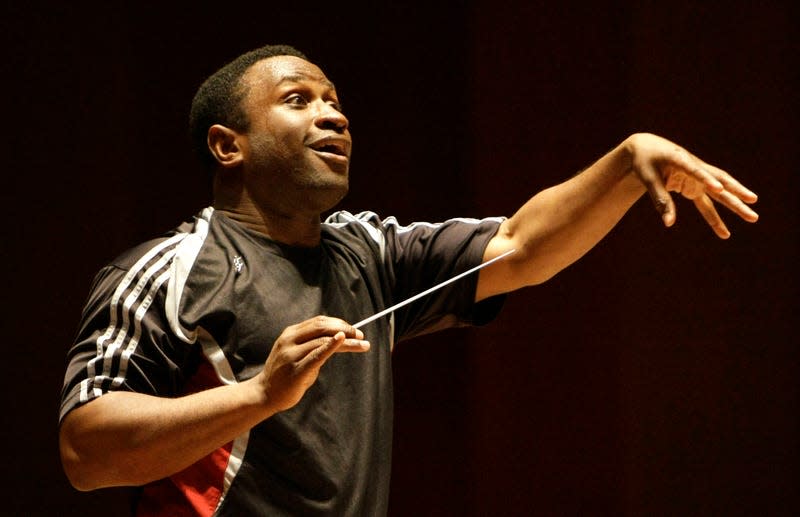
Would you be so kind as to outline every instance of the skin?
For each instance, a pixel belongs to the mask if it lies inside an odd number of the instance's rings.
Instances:
[[[715,207],[715,201],[750,223],[757,221],[759,215],[747,205],[757,202],[757,196],[723,170],[707,163],[670,141],[655,135],[643,133],[632,135],[582,173],[565,182],[538,193],[502,224],[497,234],[490,242],[483,258],[488,260],[510,249],[518,250],[505,259],[481,271],[476,296],[477,300],[523,287],[542,283],[581,257],[607,234],[628,210],[646,192],[666,227],[672,226],[676,219],[676,208],[670,192],[676,192],[691,200],[718,238],[727,239],[730,233]]]
[[[220,164],[215,183],[215,208],[229,217],[278,241],[301,246],[315,246],[320,240],[320,213],[332,207],[342,199],[348,190],[349,159],[352,145],[348,120],[341,111],[335,89],[319,68],[304,60],[287,55],[260,61],[243,76],[243,82],[249,93],[244,100],[243,106],[250,119],[250,129],[244,133],[239,133],[217,124],[209,130],[209,145]],[[328,145],[333,152],[323,152],[322,145]]]
[[[278,412],[296,405],[326,362],[334,353],[361,353],[370,348],[362,333],[343,320],[321,316],[288,327],[276,341],[262,371],[251,379],[178,398],[164,398],[129,392],[112,392],[70,412],[59,429],[62,464],[71,483],[80,490],[143,484],[178,472]],[[281,56],[259,61],[242,78],[248,93],[243,102],[251,126],[241,133],[218,124],[209,129],[208,144],[219,164],[214,183],[214,208],[236,221],[283,243],[310,247],[320,243],[321,213],[333,207],[347,193],[351,143],[347,119],[340,110],[335,88],[316,65],[295,57]],[[730,234],[715,208],[715,201],[748,222],[755,222],[759,216],[748,206],[758,198],[726,172],[703,161],[676,144],[653,134],[636,134],[629,137],[581,174],[535,195],[504,222],[484,253],[486,261],[512,248],[517,252],[479,272],[476,300],[542,283],[575,261],[601,240],[640,197],[647,192],[666,227],[675,223],[676,211],[670,191],[691,200],[719,238],[728,238]]]

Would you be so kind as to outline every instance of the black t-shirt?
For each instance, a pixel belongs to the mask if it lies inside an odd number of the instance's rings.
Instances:
[[[77,406],[116,389],[172,397],[248,379],[261,370],[276,338],[288,326],[322,313],[354,323],[481,263],[485,246],[497,230],[500,219],[454,219],[438,224],[418,223],[402,227],[394,218],[380,219],[376,214],[339,212],[324,221],[320,245],[308,249],[279,244],[208,208],[167,235],[130,250],[97,274],[69,360],[62,397],[61,418]],[[198,515],[383,515],[387,512],[392,435],[391,349],[397,341],[448,327],[485,323],[497,313],[501,298],[473,304],[477,275],[470,275],[361,328],[372,345],[367,353],[334,355],[322,368],[318,379],[294,408],[278,413],[185,470],[143,487],[137,508],[141,515],[181,515],[189,506]]]

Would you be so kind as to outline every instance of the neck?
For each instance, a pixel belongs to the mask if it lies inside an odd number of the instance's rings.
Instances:
[[[241,169],[214,175],[214,209],[230,219],[275,241],[292,246],[309,247],[317,246],[321,238],[321,222],[320,213],[266,196],[259,203],[260,198],[252,193],[246,188]]]
[[[309,218],[270,213],[260,210],[255,211],[244,210],[240,207],[229,207],[214,205],[215,210],[232,220],[250,229],[260,233],[275,241],[292,246],[311,247],[318,245],[321,237],[321,224],[319,216]]]
[[[292,246],[311,247],[318,245],[321,237],[321,223],[320,214],[313,214],[300,212],[286,213],[267,207],[258,206],[249,199],[240,199],[236,204],[230,204],[220,199],[215,199],[214,204],[215,211],[221,213],[230,219],[275,241]]]

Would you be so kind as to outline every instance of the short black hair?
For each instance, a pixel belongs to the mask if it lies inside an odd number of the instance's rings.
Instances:
[[[242,76],[252,65],[264,59],[277,56],[293,56],[308,60],[304,54],[290,45],[279,44],[264,46],[244,53],[215,72],[204,81],[198,89],[192,101],[189,119],[189,135],[195,154],[205,168],[212,170],[218,164],[208,148],[207,137],[209,128],[215,124],[221,124],[237,131],[246,131],[249,126],[249,120],[241,105],[246,92],[241,83]]]

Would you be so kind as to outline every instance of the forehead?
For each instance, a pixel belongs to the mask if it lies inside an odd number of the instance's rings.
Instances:
[[[295,82],[309,81],[319,83],[334,90],[332,82],[328,79],[319,67],[303,59],[293,56],[275,56],[258,61],[249,68],[242,77],[242,84],[248,92],[258,91],[264,93],[270,92],[282,84]]]

